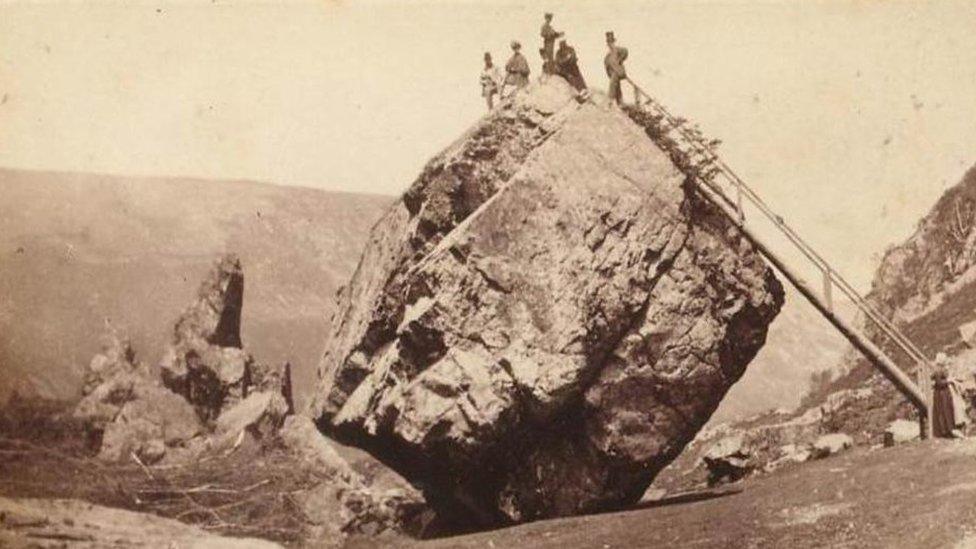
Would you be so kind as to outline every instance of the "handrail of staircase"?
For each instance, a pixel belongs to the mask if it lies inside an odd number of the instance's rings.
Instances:
[[[763,213],[800,251],[809,260],[824,273],[825,279],[835,284],[848,299],[907,355],[922,367],[928,369],[929,361],[922,351],[868,301],[862,297],[844,277],[838,272],[778,215],[765,202],[761,197],[738,176],[712,149],[700,136],[694,134],[662,104],[655,100],[635,83],[628,79],[635,92],[635,106],[643,108],[642,100],[669,123],[692,149],[715,167],[719,173],[735,187],[738,194],[738,199],[735,203],[718,187],[710,185],[726,201],[738,210],[740,223],[745,222],[741,204],[742,194]],[[829,291],[829,287],[825,285],[825,291]]]

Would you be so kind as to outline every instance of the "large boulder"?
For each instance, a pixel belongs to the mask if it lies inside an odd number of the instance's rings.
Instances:
[[[311,409],[323,431],[368,449],[425,489],[427,499],[443,513],[483,523],[500,523],[602,510],[637,501],[655,476],[694,437],[764,343],[767,329],[783,302],[782,286],[736,226],[696,193],[683,174],[636,123],[618,109],[575,101],[574,91],[558,79],[534,86],[484,119],[455,144],[429,162],[419,178],[375,227],[356,274],[341,296]]]

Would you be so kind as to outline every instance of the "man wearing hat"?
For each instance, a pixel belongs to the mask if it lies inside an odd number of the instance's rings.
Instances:
[[[621,81],[627,78],[626,72],[623,64],[627,57],[628,53],[627,49],[616,45],[614,34],[611,30],[606,33],[606,41],[608,48],[608,52],[605,57],[605,66],[610,82],[608,94],[612,100],[618,105],[622,103],[622,98]]]
[[[541,28],[540,34],[543,39],[543,47],[541,52],[543,59],[543,71],[547,74],[552,74],[554,71],[554,51],[555,41],[565,34],[557,31],[550,25],[554,14],[546,12],[544,16],[545,21]]]
[[[506,72],[506,76],[503,88],[503,92],[505,86],[512,85],[517,89],[521,89],[528,85],[530,70],[527,61],[520,51],[522,45],[517,41],[512,41],[511,46],[513,54],[506,64],[505,68]]]

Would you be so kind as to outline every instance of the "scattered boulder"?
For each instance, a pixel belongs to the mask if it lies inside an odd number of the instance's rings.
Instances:
[[[918,422],[898,419],[890,423],[884,434],[884,446],[889,447],[906,442],[916,440],[920,438],[920,426]]]
[[[365,448],[425,489],[428,502],[459,520],[494,524],[597,511],[637,501],[653,479],[697,433],[765,341],[766,330],[783,302],[782,286],[733,224],[684,184],[686,177],[625,113],[575,101],[574,91],[558,78],[520,93],[427,165],[420,177],[374,228],[359,270],[341,296],[312,408],[317,424],[330,435]]]
[[[812,454],[810,445],[805,444],[787,444],[780,447],[780,456],[777,461],[772,463],[768,470],[773,470],[783,463],[801,463],[809,460]]]
[[[724,481],[735,482],[750,474],[756,466],[751,459],[751,453],[744,446],[744,437],[740,434],[724,438],[708,449],[702,459],[709,472],[708,483],[712,487]]]
[[[151,377],[146,367],[137,361],[135,353],[129,341],[119,336],[118,332],[110,326],[102,342],[102,350],[92,358],[83,376],[82,397],[74,410],[74,417],[86,423],[92,431],[100,432],[115,419],[123,406],[134,398],[137,386],[151,382]]]
[[[146,369],[136,361],[136,355],[130,341],[126,338],[121,337],[117,330],[106,320],[106,333],[103,337],[101,351],[93,357],[83,375],[82,396],[87,396],[108,380],[115,378],[122,374],[126,374],[135,372],[146,373]]]
[[[843,433],[832,433],[820,437],[812,444],[812,458],[819,459],[839,453],[854,446],[854,441],[852,437]]]
[[[126,459],[133,453],[146,463],[156,463],[165,457],[167,448],[181,446],[194,437],[207,431],[194,410],[186,400],[161,386],[143,382],[136,385],[131,399],[121,409],[118,414],[104,430],[99,457],[107,461],[118,461]]]

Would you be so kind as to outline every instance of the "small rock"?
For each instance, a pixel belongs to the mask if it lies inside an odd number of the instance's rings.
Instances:
[[[720,440],[706,451],[702,459],[709,472],[708,482],[709,486],[714,486],[724,481],[733,482],[737,481],[751,473],[756,468],[751,459],[751,452],[744,446],[744,438],[742,434],[736,434]]]
[[[823,435],[814,442],[811,456],[815,459],[820,459],[835,454],[852,447],[854,443],[853,439],[849,435],[842,433],[834,433]]]
[[[889,424],[884,433],[884,447],[890,447],[905,442],[915,440],[920,438],[920,426],[918,422],[899,419],[894,421]]]

